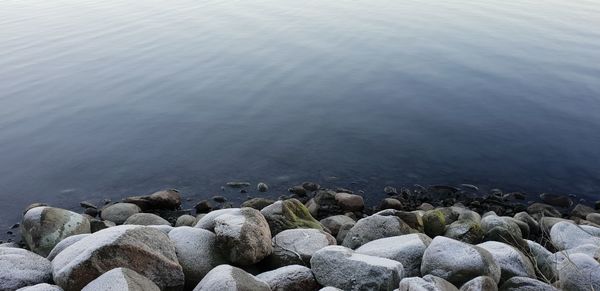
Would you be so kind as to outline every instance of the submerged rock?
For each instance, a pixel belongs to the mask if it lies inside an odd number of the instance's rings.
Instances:
[[[257,191],[262,192],[267,192],[269,188],[267,184],[262,182],[260,183],[258,183],[257,187]]]
[[[129,291],[160,291],[159,287],[153,282],[147,278],[132,270],[127,268],[115,268],[103,274],[85,286],[82,291],[116,290]]]
[[[255,291],[271,291],[271,289],[267,283],[261,280],[239,268],[228,265],[220,265],[211,270],[199,283],[192,291],[211,291],[215,290],[224,291],[238,291],[242,290]]]
[[[5,291],[10,291],[40,283],[48,283],[52,281],[52,270],[50,261],[32,252],[20,248],[2,247],[0,250],[0,290]]]

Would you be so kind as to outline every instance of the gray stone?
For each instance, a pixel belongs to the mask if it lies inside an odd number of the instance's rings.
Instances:
[[[446,227],[446,221],[444,213],[440,209],[430,210],[425,212],[422,218],[424,226],[424,231],[428,236],[433,237],[444,234]]]
[[[524,277],[512,277],[501,285],[500,291],[559,291],[556,288],[548,284],[532,278]]]
[[[356,253],[380,257],[397,261],[402,263],[406,277],[416,277],[421,276],[420,265],[421,267],[421,259],[425,250],[431,242],[431,238],[430,238],[424,234],[419,233],[417,234],[410,234],[385,238],[380,239],[369,242],[356,249]]]
[[[332,235],[336,237],[339,232],[340,228],[345,224],[355,224],[355,221],[351,218],[345,215],[334,215],[320,220],[320,223],[329,230],[330,230]]]
[[[558,274],[556,261],[553,254],[545,248],[539,244],[530,240],[526,240],[530,251],[530,258],[534,266],[536,266],[541,274],[546,280],[550,282],[554,282],[558,278]]]
[[[321,230],[323,229],[320,223],[313,217],[305,206],[301,202],[296,199],[289,199],[282,201],[278,201],[262,209],[261,212],[267,221],[269,225],[272,235],[275,235],[280,232],[288,229],[305,228],[312,228]]]
[[[353,194],[345,193],[336,193],[335,195],[335,199],[339,207],[344,211],[354,212],[357,211],[362,211],[364,207],[364,201],[362,197],[363,196]]]
[[[589,221],[595,224],[600,225],[600,213],[590,213],[584,218]]]
[[[138,205],[141,209],[145,210],[154,209],[167,209],[174,210],[179,208],[181,204],[181,198],[179,192],[176,190],[170,189],[172,190],[167,190],[159,191],[147,196],[138,196],[128,197],[122,201],[126,203],[130,203]]]
[[[174,245],[179,263],[182,267],[185,275],[186,286],[194,288],[207,273],[215,267],[226,262],[225,261],[218,250],[216,235],[210,231],[202,229],[189,227],[176,227],[169,233],[169,237]]]
[[[524,223],[527,224],[529,230],[529,234],[532,235],[539,235],[540,233],[540,227],[538,222],[530,215],[526,212],[520,212],[514,215],[515,219]]]
[[[533,203],[527,208],[527,212],[536,218],[545,217],[561,217],[561,215],[559,211],[558,211],[553,207],[549,205],[542,203]]]
[[[192,291],[211,291],[215,290],[224,291],[271,291],[271,289],[267,283],[261,280],[239,268],[228,265],[220,265],[211,270],[199,283]]]
[[[581,245],[586,244],[591,244],[600,246],[600,238],[593,236],[587,232],[579,226],[571,222],[562,221],[555,224],[550,231],[550,239],[554,246],[559,250],[564,250],[574,248]]]
[[[49,284],[47,283],[42,283],[31,286],[24,287],[22,288],[16,290],[18,291],[63,291],[63,289],[58,286]]]
[[[93,233],[98,231],[104,229],[115,226],[117,225],[114,222],[106,220],[95,219],[91,219],[90,222],[90,226],[92,234]]]
[[[595,259],[600,259],[600,246],[591,244],[585,244],[577,247],[566,250],[560,251],[554,254],[555,258],[557,264],[560,264],[567,260],[570,255],[577,253],[585,254]]]
[[[579,291],[600,290],[600,263],[587,255],[578,253],[569,256],[569,259],[560,264],[558,268],[559,272],[559,282],[558,287],[564,290],[575,291]]]
[[[496,282],[500,282],[501,270],[490,252],[480,247],[471,245],[449,238],[439,236],[434,238],[429,246],[425,251],[422,259],[421,270],[421,274],[425,275],[429,274],[443,278],[454,284],[455,286],[459,286],[472,279],[479,276],[489,276]]]
[[[250,265],[260,261],[272,253],[271,234],[268,223],[260,211],[252,208],[241,208],[237,214],[226,214],[220,215],[214,219],[215,224],[214,231],[217,237],[218,244],[229,261],[238,265]]]
[[[109,205],[102,209],[100,216],[102,219],[114,222],[116,224],[122,224],[131,216],[142,211],[137,205],[130,203],[117,203],[115,204]]]
[[[58,254],[52,262],[54,281],[66,291],[79,290],[108,270],[121,267],[132,269],[156,283],[161,289],[168,288],[178,288],[184,286],[184,273],[177,259],[174,247],[168,237],[162,232],[154,228],[130,225],[112,227],[95,233],[71,245]]]
[[[268,206],[276,202],[275,201],[275,200],[264,198],[259,198],[261,197],[257,198],[253,198],[246,201],[241,204],[241,207],[248,207],[253,208],[259,210],[259,211]]]
[[[150,213],[138,213],[131,215],[124,223],[124,224],[129,225],[142,225],[146,226],[153,225],[166,225],[171,226],[171,225],[168,221],[157,215]]]
[[[196,217],[193,216],[188,214],[184,214],[177,218],[175,225],[177,227],[184,226],[188,226],[193,227],[196,223]]]
[[[107,291],[112,290],[135,291],[160,291],[159,287],[153,282],[147,278],[132,270],[127,268],[115,268],[103,274],[86,285],[81,291]]]
[[[262,182],[260,183],[258,183],[257,187],[257,191],[262,192],[267,192],[269,188],[267,184]]]
[[[319,289],[319,284],[317,283],[311,270],[305,266],[295,265],[291,265],[283,267],[268,272],[262,273],[256,276],[259,279],[267,283],[273,291],[311,291]]]
[[[591,207],[582,204],[578,204],[572,209],[571,214],[571,216],[577,217],[581,218],[586,219],[586,216],[591,213],[595,213],[596,211]]]
[[[341,245],[349,232],[354,226],[356,223],[354,222],[352,223],[348,223],[341,226],[336,237],[336,239],[337,243]]]
[[[47,257],[47,259],[51,261],[62,251],[69,246],[86,237],[90,235],[91,234],[81,234],[79,235],[74,235],[66,238],[60,241],[51,251]]]
[[[480,242],[484,239],[484,234],[480,224],[476,221],[468,219],[460,219],[455,221],[446,227],[446,232],[445,230],[444,236],[464,242],[471,244],[475,244]]]
[[[501,277],[500,282],[503,282],[514,276],[535,278],[535,271],[531,262],[523,253],[511,246],[501,242],[489,241],[476,245],[491,253],[495,261],[499,266],[501,270]]]
[[[29,249],[38,254],[43,256],[47,256],[55,245],[65,238],[74,235],[86,233],[90,233],[90,224],[88,219],[77,213],[59,208],[47,207],[35,207],[26,212],[20,225],[22,236]]]
[[[18,248],[0,248],[0,291],[10,291],[40,283],[47,283],[52,281],[52,270],[50,261],[32,252]]]
[[[309,266],[310,260],[313,254],[317,251],[327,246],[336,244],[336,240],[329,234],[319,230],[313,229],[291,229],[280,232],[273,239],[273,253],[267,258],[271,266],[278,267],[296,264]]]
[[[467,282],[462,286],[461,285],[460,291],[497,291],[498,289],[496,282],[490,277],[488,276],[479,276]]]
[[[328,246],[316,252],[311,259],[311,269],[317,281],[324,286],[331,286],[345,290],[391,290],[397,287],[400,281],[403,277],[403,268],[401,263],[388,259],[354,253],[352,250],[341,246]]]
[[[196,228],[200,228],[212,231],[214,231],[215,225],[215,219],[221,215],[228,214],[235,215],[239,215],[240,213],[240,208],[228,208],[224,209],[221,209],[212,211],[202,216],[198,221],[195,226]]]
[[[459,291],[456,287],[449,282],[439,277],[434,276],[430,275],[427,275],[422,278],[418,277],[410,277],[402,279],[399,285],[398,291]]]
[[[0,244],[0,247],[15,248],[20,248],[20,247],[17,243],[13,242],[6,242],[8,243],[4,243]]]
[[[422,216],[417,213],[413,212],[408,212],[399,210],[391,209],[387,209],[378,212],[373,215],[390,216],[395,216],[399,218],[409,226],[413,229],[421,231],[423,230],[423,223]]]
[[[409,227],[406,223],[396,216],[389,216],[373,215],[362,219],[358,220],[356,224],[349,230],[342,243],[343,246],[353,249],[355,249],[371,241],[382,238],[402,235],[417,232]]]

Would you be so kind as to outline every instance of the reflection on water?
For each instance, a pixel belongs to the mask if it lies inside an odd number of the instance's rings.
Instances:
[[[75,209],[79,200],[141,194],[168,187],[177,187],[194,200],[220,192],[220,185],[231,179],[269,182],[275,198],[290,185],[307,180],[364,190],[372,200],[381,198],[383,185],[442,184],[467,183],[510,190],[565,192],[589,199],[600,198],[600,4],[596,1],[523,0],[517,1],[315,1],[270,0],[254,1],[140,1],[10,0],[0,3],[0,222],[3,229],[17,221],[22,207],[31,202],[43,201]],[[225,193],[233,199],[243,199],[242,194]]]

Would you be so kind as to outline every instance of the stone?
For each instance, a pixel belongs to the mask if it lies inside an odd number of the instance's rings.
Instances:
[[[563,290],[576,291],[600,290],[600,263],[591,257],[584,254],[577,253],[569,256],[569,259],[560,264],[558,268],[559,272],[559,279],[558,287]]]
[[[353,212],[358,211],[362,211],[364,207],[364,201],[362,196],[353,194],[345,193],[336,193],[335,195],[335,199],[339,207],[344,211]]]
[[[262,209],[261,213],[267,221],[272,234],[275,235],[280,232],[288,229],[305,228],[312,228],[320,230],[323,229],[320,223],[313,217],[305,206],[301,202],[296,199],[287,199],[289,200],[278,201]]]
[[[257,184],[257,191],[262,192],[267,192],[269,188],[267,184],[262,182],[261,182]]]
[[[446,221],[443,211],[437,210],[430,210],[425,212],[422,218],[424,226],[424,232],[430,237],[434,237],[440,235],[444,235],[446,226]]]
[[[5,242],[7,243],[1,243],[0,246],[1,247],[20,248],[19,244],[18,244],[14,242]]]
[[[397,195],[398,193],[396,188],[391,186],[385,186],[383,190],[384,192],[385,193],[389,195]]]
[[[533,203],[527,208],[527,212],[536,218],[543,217],[561,217],[561,213],[551,206],[543,203]]]
[[[426,212],[426,211],[433,210],[434,208],[434,206],[428,203],[423,203],[418,207],[418,209],[422,210]]]
[[[320,185],[316,183],[312,182],[304,182],[303,184],[302,182],[302,187],[308,191],[312,191],[310,192],[316,191],[320,189]]]
[[[31,209],[38,207],[49,206],[48,204],[44,203],[33,203],[29,205],[23,210],[23,215],[24,215]]]
[[[79,290],[108,270],[121,267],[128,268],[137,272],[151,280],[162,289],[169,288],[181,288],[184,284],[184,273],[177,259],[174,247],[168,237],[162,231],[149,227],[126,225],[117,226],[102,230],[84,238],[68,247],[58,254],[52,262],[52,266],[55,283],[67,291]]]
[[[124,224],[129,225],[142,225],[146,226],[153,225],[166,225],[170,226],[171,225],[168,221],[157,215],[150,213],[138,213],[131,215],[124,223]]]
[[[341,246],[328,246],[317,251],[313,256],[310,262],[312,271],[318,283],[324,286],[331,286],[345,290],[391,290],[397,287],[400,281],[403,277],[403,268],[401,263],[388,259],[354,253],[352,250]]]
[[[600,227],[591,226],[587,225],[580,225],[581,228],[591,235],[596,237],[600,237]]]
[[[330,216],[344,213],[344,211],[339,207],[335,198],[336,192],[331,191],[327,190],[319,190],[314,197],[307,202],[306,206],[312,216],[318,219]]]
[[[512,277],[526,277],[535,278],[535,272],[534,267],[531,262],[522,252],[507,244],[495,241],[489,241],[476,245],[490,252],[495,261],[501,269],[501,276],[500,283],[504,282]]]
[[[117,224],[122,224],[131,216],[142,211],[137,205],[130,203],[117,203],[108,206],[102,209],[100,216],[102,219],[111,221]]]
[[[553,286],[535,279],[526,277],[512,277],[501,285],[500,291],[560,291]]]
[[[354,227],[355,223],[354,222],[352,223],[348,223],[341,226],[336,237],[337,244],[339,244],[341,245],[346,237],[350,230]]]
[[[421,274],[425,275],[429,274],[440,277],[447,280],[457,286],[461,286],[466,282],[478,276],[489,276],[496,282],[500,282],[501,270],[490,252],[480,247],[471,245],[452,239],[440,236],[436,236],[432,241],[424,253],[421,266]]]
[[[127,268],[115,268],[103,274],[86,285],[82,290],[83,291],[119,290],[128,291],[160,291],[159,287],[153,282],[147,278],[132,270]]]
[[[83,216],[77,213],[59,208],[49,207],[35,207],[25,213],[21,226],[21,233],[24,240],[30,250],[42,256],[47,256],[55,245],[63,239],[72,235],[87,233],[91,233],[89,220]]]
[[[382,200],[378,208],[383,210],[385,209],[389,209],[402,210],[404,207],[401,201],[397,199],[391,198],[386,198]]]
[[[418,277],[410,277],[402,279],[399,285],[398,291],[459,291],[456,287],[449,282],[439,277],[434,276],[430,275],[427,275],[422,278]]]
[[[391,209],[387,209],[378,212],[373,215],[390,216],[395,216],[399,218],[409,226],[413,229],[418,230],[423,230],[423,223],[422,216],[415,212],[410,212],[398,210]]]
[[[545,279],[550,282],[554,282],[558,277],[557,265],[554,254],[553,254],[541,245],[535,242],[526,239],[527,244],[529,248],[529,256],[532,261],[533,265],[537,267],[539,273],[541,273],[541,277]]]
[[[69,246],[90,235],[91,234],[78,234],[80,235],[76,235],[70,236],[60,241],[51,251],[47,257],[47,259],[51,261],[62,251]]]
[[[600,225],[600,213],[589,213],[588,215],[587,213],[586,220],[587,220],[597,225]]]
[[[290,265],[296,264],[308,266],[311,258],[315,252],[327,246],[336,244],[336,240],[326,232],[314,229],[290,229],[277,234],[273,239],[273,252],[268,258],[268,263],[275,268]]]
[[[417,234],[409,234],[379,239],[371,241],[361,246],[355,250],[356,253],[361,254],[385,258],[397,261],[402,263],[406,277],[421,277],[421,272],[420,268],[421,264],[421,260],[424,252],[431,242],[431,238],[430,238],[424,234],[419,233]]]
[[[564,208],[568,208],[572,206],[573,202],[568,196],[564,195],[552,194],[548,193],[544,193],[540,195],[540,197],[544,203],[554,206]]]
[[[267,283],[261,280],[239,268],[228,265],[219,265],[211,270],[199,283],[192,291],[211,291],[215,290],[224,291],[271,291],[271,289]]]
[[[197,214],[203,213],[207,213],[211,211],[212,209],[212,207],[209,201],[207,200],[202,200],[195,205],[194,208],[195,209]]]
[[[259,280],[266,282],[273,291],[313,291],[319,289],[319,284],[317,283],[311,270],[305,266],[295,265],[290,265],[288,266],[282,267],[268,272],[262,273],[256,276]]]
[[[536,236],[540,234],[540,227],[538,222],[530,215],[526,212],[520,212],[514,215],[514,219],[515,219],[524,223],[528,226],[529,230],[529,234],[532,235]]]
[[[567,222],[572,223],[572,221],[567,219],[552,217],[543,217],[539,219],[541,233],[546,236],[549,236],[551,228],[557,223],[560,222]]]
[[[96,232],[100,230],[108,228],[116,225],[114,222],[106,220],[92,219],[90,221],[90,229],[92,233]]]
[[[496,282],[491,277],[487,276],[479,276],[467,282],[463,285],[461,286],[460,291],[497,291],[498,289]]]
[[[217,242],[229,261],[237,265],[251,265],[260,261],[272,253],[271,236],[271,232],[268,224],[264,216],[258,210],[251,208],[240,208],[238,213],[230,214],[224,214],[217,216],[214,220],[215,224],[214,231],[217,237]]]
[[[248,207],[253,208],[259,210],[259,211],[275,202],[274,200],[265,198],[253,198],[246,201],[241,204],[241,207]]]
[[[207,273],[215,267],[226,262],[220,253],[217,243],[216,235],[208,230],[183,226],[173,229],[168,235],[174,245],[179,263],[183,269],[185,276],[186,286],[192,288],[198,284]]]
[[[557,223],[551,228],[550,233],[550,239],[553,245],[559,250],[564,250],[574,248],[581,245],[586,244],[591,244],[600,246],[600,238],[593,236],[587,232],[579,226],[571,222],[563,221]]]
[[[22,288],[16,290],[18,291],[63,291],[63,289],[58,286],[49,284],[47,283],[42,283],[31,286],[24,287]]]
[[[220,216],[226,214],[236,215],[240,215],[240,208],[228,208],[224,209],[214,210],[202,216],[198,221],[194,227],[199,228],[206,229],[212,231],[214,231],[215,223],[215,219]]]
[[[320,220],[320,222],[324,227],[328,229],[333,236],[337,236],[342,225],[346,224],[350,224],[354,225],[355,221],[351,218],[345,215],[334,215]]]
[[[342,243],[343,246],[353,249],[355,249],[371,241],[382,238],[396,236],[413,233],[415,231],[399,218],[395,216],[390,216],[372,215],[357,221],[355,225],[349,230]]]
[[[193,216],[188,214],[184,214],[177,218],[175,225],[177,227],[184,226],[188,226],[193,227],[196,223],[196,217]]]
[[[52,272],[51,263],[47,259],[32,252],[23,249],[3,247],[4,248],[0,248],[0,290],[5,291],[10,291],[40,283],[48,283],[52,281]]]
[[[297,195],[301,197],[305,196],[307,195],[307,191],[301,186],[294,186],[288,189],[289,192]]]
[[[168,190],[159,191],[147,196],[136,196],[130,197],[123,199],[123,202],[135,204],[143,210],[160,209],[168,209],[173,210],[178,209],[181,205],[181,198],[180,193],[176,190],[172,189]]]
[[[484,237],[484,233],[480,224],[476,221],[465,219],[461,219],[454,222],[447,226],[445,231],[444,236],[464,242],[471,244],[476,244],[482,241]]]
[[[577,204],[571,211],[571,216],[577,217],[581,218],[586,219],[586,216],[591,213],[595,213],[596,212],[593,208],[586,205],[581,204]]]
[[[591,244],[585,244],[566,250],[560,251],[554,254],[554,257],[557,264],[561,264],[562,263],[569,258],[570,255],[577,253],[585,254],[595,259],[600,259],[600,246]]]

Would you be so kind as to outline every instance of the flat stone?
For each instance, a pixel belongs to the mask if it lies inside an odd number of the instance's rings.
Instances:
[[[49,284],[47,283],[42,283],[31,286],[24,287],[22,288],[16,290],[18,291],[63,291],[63,289],[58,286]]]

